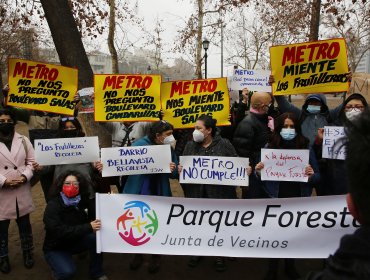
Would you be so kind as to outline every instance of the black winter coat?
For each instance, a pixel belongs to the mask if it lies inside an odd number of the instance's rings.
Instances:
[[[267,126],[268,122],[268,118],[267,115],[259,115],[249,112],[248,112],[247,116],[240,122],[236,129],[233,140],[233,144],[239,156],[249,158],[250,164],[253,168],[258,163],[260,158],[261,148],[264,148],[268,140],[269,136],[271,132],[269,127]]]
[[[309,280],[336,280],[340,279],[345,280],[360,280],[370,279],[370,226],[362,226],[353,234],[344,236],[341,240],[339,249],[335,253],[334,255],[328,258],[326,268],[320,272],[311,273],[304,279]]]
[[[80,243],[83,237],[88,234],[94,232],[90,224],[87,213],[85,211],[85,207],[83,207],[81,201],[78,207],[70,206],[66,206],[63,202],[62,198],[58,196],[48,202],[45,210],[43,219],[46,233],[43,248],[44,251],[57,250],[62,250],[68,248],[73,248],[76,244]]]
[[[221,138],[220,136],[216,135],[213,139],[212,143],[206,148],[202,147],[202,143],[197,143],[193,141],[188,142],[183,153],[184,156],[216,156],[233,157],[237,157],[237,154],[234,148],[228,139]],[[182,184],[183,190],[184,188],[185,197],[196,198],[220,198],[229,199],[236,198],[236,188],[232,186],[218,185],[187,184]]]

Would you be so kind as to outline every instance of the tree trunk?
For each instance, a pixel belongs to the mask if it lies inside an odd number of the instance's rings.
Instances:
[[[61,64],[64,66],[74,67],[78,69],[78,88],[93,87],[93,72],[91,67],[78,30],[70,7],[68,4],[68,0],[41,0],[41,2],[52,36]],[[83,126],[87,136],[98,136],[100,145],[102,147],[111,147],[111,140],[110,136],[105,129],[94,121],[94,116],[91,112],[87,114],[80,114],[79,117]]]
[[[310,28],[309,41],[316,41],[318,40],[319,28],[320,20],[321,4],[321,0],[312,0],[311,9],[311,17]]]
[[[196,52],[196,69],[195,74],[198,79],[202,79],[202,51],[203,23],[204,13],[203,9],[204,5],[204,0],[197,0],[198,6],[198,21],[197,34],[197,38],[196,45],[197,43]]]
[[[112,73],[114,74],[118,74],[119,72],[118,61],[118,57],[116,49],[114,45],[115,29],[115,0],[110,0],[109,4],[110,6],[109,24],[108,43],[109,50],[111,55],[112,65]]]

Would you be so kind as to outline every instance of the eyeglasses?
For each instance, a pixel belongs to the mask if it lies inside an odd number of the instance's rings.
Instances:
[[[76,119],[73,117],[63,117],[65,118],[61,118],[62,123],[63,122],[68,121],[72,121]]]
[[[80,183],[76,181],[71,181],[73,182],[69,181],[65,181],[64,184],[64,185],[68,185],[79,186]]]
[[[0,119],[0,123],[13,123],[15,122],[11,119]]]
[[[364,106],[358,105],[360,106],[345,106],[345,111],[350,111],[354,110],[356,112],[362,112],[364,110]]]

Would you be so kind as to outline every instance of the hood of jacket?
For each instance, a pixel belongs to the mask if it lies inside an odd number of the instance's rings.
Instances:
[[[321,112],[322,113],[326,113],[330,110],[329,109],[327,105],[327,103],[326,96],[323,94],[311,94],[306,97],[305,102],[302,107],[303,111],[307,114],[309,114],[307,110],[309,100],[316,100],[320,101],[322,105]]]

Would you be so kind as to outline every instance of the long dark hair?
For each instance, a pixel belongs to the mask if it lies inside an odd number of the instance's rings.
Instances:
[[[10,107],[3,107],[5,108],[0,108],[0,116],[4,115],[8,115],[13,121],[15,125],[17,122],[16,113],[15,115],[14,109],[13,109]]]
[[[307,149],[309,145],[309,140],[305,137],[302,135],[301,126],[298,121],[297,117],[292,113],[288,112],[280,115],[280,116],[275,119],[274,124],[274,131],[270,137],[270,139],[268,145],[269,148],[279,149],[281,148],[281,144],[282,138],[280,134],[281,131],[284,126],[285,119],[289,119],[293,121],[295,130],[296,131],[295,144],[297,149]]]
[[[59,175],[54,183],[52,188],[49,193],[50,199],[59,195],[59,194],[62,190],[65,179],[69,176],[75,176],[77,179],[79,183],[79,192],[81,196],[81,199],[86,200],[89,198],[88,184],[86,180],[83,175],[79,172],[74,170],[67,170],[65,171]]]
[[[149,140],[154,143],[157,134],[160,134],[164,132],[169,130],[173,130],[173,125],[166,121],[163,120],[156,122],[150,127],[150,130],[148,136]]]
[[[60,121],[59,122],[58,133],[58,137],[64,138],[63,137],[65,133],[64,131],[66,123],[69,122],[74,123],[72,124],[76,127],[77,133],[76,132],[77,137],[84,137],[85,135],[85,133],[84,133],[81,125],[77,118],[73,117],[61,117]]]
[[[207,115],[201,115],[197,120],[201,121],[205,124],[204,125],[206,128],[207,129],[211,128],[212,130],[211,135],[213,138],[216,134],[216,128],[217,120]]]

